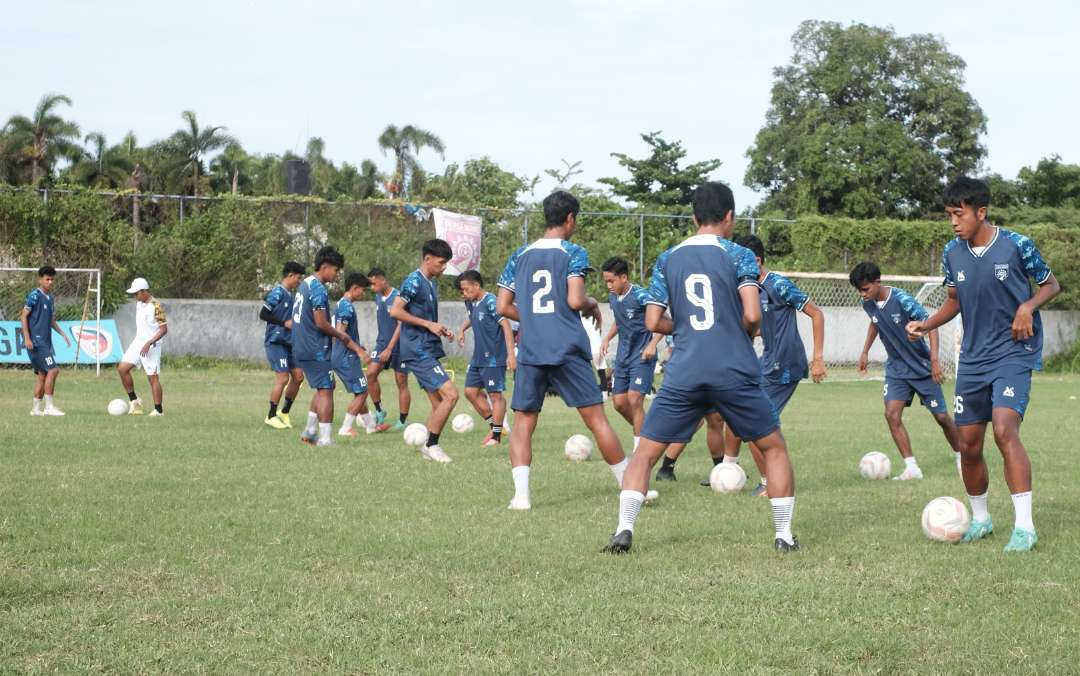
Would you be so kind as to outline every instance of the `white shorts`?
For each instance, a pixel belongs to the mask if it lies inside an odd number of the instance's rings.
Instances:
[[[146,343],[137,339],[128,346],[121,359],[121,362],[133,364],[139,367],[145,372],[147,376],[158,375],[160,371],[161,349],[161,343],[152,346],[145,356],[140,354],[142,348]]]

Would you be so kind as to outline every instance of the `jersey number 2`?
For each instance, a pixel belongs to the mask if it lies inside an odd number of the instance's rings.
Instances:
[[[292,320],[295,325],[297,325],[301,322],[303,303],[304,305],[304,298],[302,294],[297,293],[295,297],[293,315]]]
[[[689,319],[691,327],[695,330],[702,331],[708,330],[714,325],[715,317],[712,295],[711,280],[706,274],[695,273],[687,276],[684,282],[686,298],[691,304],[702,310],[702,316],[698,317],[697,313],[690,315]]]
[[[553,313],[555,309],[555,303],[551,298],[545,299],[552,291],[552,273],[548,270],[541,269],[535,271],[532,277],[532,282],[542,284],[542,286],[535,291],[532,298],[532,310],[533,314],[542,314]]]

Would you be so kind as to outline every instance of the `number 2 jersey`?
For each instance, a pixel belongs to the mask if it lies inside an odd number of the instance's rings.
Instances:
[[[328,309],[328,294],[325,286],[316,276],[312,275],[304,279],[299,286],[294,304],[291,335],[294,358],[298,361],[328,361],[330,357],[330,337],[319,330],[314,318],[314,311],[321,310],[327,314],[327,321],[330,320]]]

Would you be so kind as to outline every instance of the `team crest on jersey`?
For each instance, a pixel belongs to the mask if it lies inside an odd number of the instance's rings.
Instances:
[[[633,319],[634,315],[634,310],[632,309],[626,309],[626,315],[628,319]]]
[[[901,315],[898,313],[896,313],[891,315],[893,320],[895,324],[899,324],[901,319]]]
[[[1003,282],[1007,279],[1008,275],[1008,264],[995,264],[994,275],[998,280]]]
[[[965,281],[965,275],[963,269],[958,272],[957,278],[957,282],[961,282]]]
[[[482,310],[478,312],[478,321],[482,321],[484,318],[484,313]]]

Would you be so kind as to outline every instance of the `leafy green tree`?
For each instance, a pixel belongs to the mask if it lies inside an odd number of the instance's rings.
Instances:
[[[52,171],[57,160],[61,158],[76,159],[82,151],[79,145],[80,131],[76,123],[66,120],[54,111],[62,104],[72,106],[71,98],[58,94],[46,94],[39,102],[31,119],[21,115],[10,117],[3,131],[8,138],[9,148],[13,150],[17,159],[30,163],[30,184],[37,188],[44,177]]]
[[[363,160],[359,168],[347,162],[343,163],[336,173],[334,181],[334,194],[357,200],[363,200],[376,197],[379,193],[379,186],[381,178],[375,163],[369,160]]]
[[[582,163],[580,160],[571,163],[562,158],[563,168],[544,169],[544,173],[556,182],[556,189],[564,189],[568,182],[576,176],[580,175],[584,172],[580,167]]]
[[[191,183],[193,194],[197,196],[200,192],[200,175],[203,159],[210,153],[236,141],[226,133],[226,127],[219,126],[200,127],[195,113],[191,111],[183,111],[181,116],[188,125],[176,131],[169,139],[171,147],[184,156],[191,171]]]
[[[441,175],[428,175],[418,199],[424,201],[456,205],[478,206],[511,209],[519,206],[519,195],[528,189],[528,182],[523,178],[503,169],[488,157],[483,157],[479,159],[469,160],[461,168],[456,164],[450,164]]]
[[[252,163],[252,157],[246,153],[240,144],[234,141],[225,146],[223,150],[210,164],[210,168],[214,189],[219,192],[227,191],[234,195],[242,192],[249,193],[251,186],[251,173],[249,168]]]
[[[104,135],[99,132],[90,132],[85,138],[86,149],[78,160],[66,172],[67,177],[80,184],[93,188],[123,188],[134,166],[122,146],[109,146]]]
[[[1018,181],[1024,202],[1031,207],[1067,207],[1080,208],[1080,165],[1063,163],[1060,156],[1055,154],[1039,161],[1035,167],[1023,167],[1018,174]],[[996,194],[993,202],[997,203]]]
[[[747,154],[751,162],[745,176],[746,185],[769,193],[768,205],[789,213],[812,212],[860,217],[904,216],[936,210],[943,184],[956,175],[974,173],[986,151],[978,140],[986,128],[986,118],[974,98],[963,89],[965,61],[949,52],[942,39],[929,35],[898,36],[892,29],[856,24],[846,27],[834,22],[806,21],[793,34],[794,55],[789,65],[774,69],[775,81],[765,123]]]
[[[422,150],[429,148],[444,158],[445,146],[441,139],[432,132],[409,125],[400,128],[389,124],[378,138],[378,143],[384,154],[391,151],[394,156],[394,169],[387,186],[387,190],[391,199],[396,199],[408,192],[414,178],[422,180],[424,175],[417,156]]]
[[[1022,201],[1022,187],[1018,181],[1013,181],[1005,178],[999,174],[993,173],[986,176],[981,179],[986,182],[991,191],[992,201],[995,211],[999,208],[1014,207],[1020,205]]]
[[[614,195],[624,198],[637,205],[644,206],[684,208],[689,204],[693,189],[709,179],[709,175],[723,163],[716,158],[679,167],[687,154],[680,141],[668,142],[661,137],[661,132],[642,133],[641,137],[650,148],[650,155],[641,159],[634,159],[623,153],[611,153],[630,174],[628,181],[610,177],[598,179],[600,183],[610,186]]]

